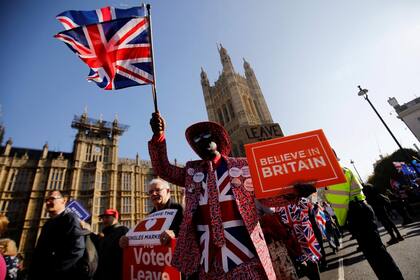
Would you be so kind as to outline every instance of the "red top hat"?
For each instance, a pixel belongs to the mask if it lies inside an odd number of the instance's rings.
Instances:
[[[217,145],[218,151],[223,155],[228,156],[231,151],[231,140],[227,132],[224,127],[217,123],[208,121],[206,122],[202,122],[196,123],[187,128],[185,133],[187,141],[195,152],[199,155],[199,151],[197,146],[193,139],[195,136],[199,135],[204,132],[210,132],[214,140]]]

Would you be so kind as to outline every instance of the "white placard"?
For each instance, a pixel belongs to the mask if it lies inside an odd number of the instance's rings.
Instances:
[[[134,227],[129,230],[126,235],[129,240],[129,246],[140,245],[156,245],[160,244],[160,234],[171,226],[173,220],[176,214],[177,210],[175,209],[165,209],[149,214],[145,219],[140,222]]]

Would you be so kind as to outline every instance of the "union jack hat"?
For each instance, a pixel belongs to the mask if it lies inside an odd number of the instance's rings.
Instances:
[[[211,132],[212,138],[216,143],[218,148],[217,150],[223,155],[228,156],[231,151],[231,140],[229,135],[223,126],[215,122],[211,122],[207,121],[208,122],[202,122],[196,123],[187,128],[185,134],[187,140],[189,144],[195,152],[199,155],[199,151],[197,146],[193,139],[194,137],[203,133],[204,132]]]

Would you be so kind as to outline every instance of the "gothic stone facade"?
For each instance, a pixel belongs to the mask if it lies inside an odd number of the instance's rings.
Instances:
[[[6,214],[11,222],[7,235],[17,242],[20,251],[24,252],[30,256],[42,226],[48,218],[44,205],[44,201],[49,190],[58,189],[80,202],[91,214],[92,229],[97,232],[101,230],[101,224],[97,216],[107,208],[115,208],[119,210],[121,223],[129,227],[133,226],[151,210],[152,206],[148,197],[147,184],[154,176],[150,161],[140,160],[138,154],[136,159],[126,159],[118,158],[118,146],[119,138],[127,128],[116,120],[109,122],[92,119],[84,115],[75,117],[71,126],[77,130],[72,153],[49,151],[47,143],[42,150],[29,149],[12,147],[11,139],[0,150],[0,212]],[[181,189],[171,185],[174,200],[180,203],[182,196]]]
[[[235,72],[234,68],[229,55],[224,47],[220,44],[219,53],[223,69],[217,81],[211,87],[206,73],[202,68],[201,73],[201,83],[208,116],[209,120],[220,123],[225,127],[232,139],[232,156],[245,156],[244,144],[270,139],[284,135],[278,123],[274,123],[259,85],[253,70],[248,62],[244,60],[245,77]]]

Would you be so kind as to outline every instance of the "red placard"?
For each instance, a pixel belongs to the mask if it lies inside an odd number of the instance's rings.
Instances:
[[[171,266],[171,262],[175,246],[176,240],[172,239],[170,247],[159,245],[145,245],[129,246],[124,249],[123,264],[123,280],[143,280],[147,279],[166,280],[180,280],[181,278],[180,272],[175,268]]]
[[[346,181],[342,170],[322,130],[317,130],[250,144],[245,145],[245,148],[253,184],[255,195],[258,198],[262,198],[273,197],[291,192],[294,184],[299,183],[310,182],[314,183],[316,187],[321,187],[341,183]]]

